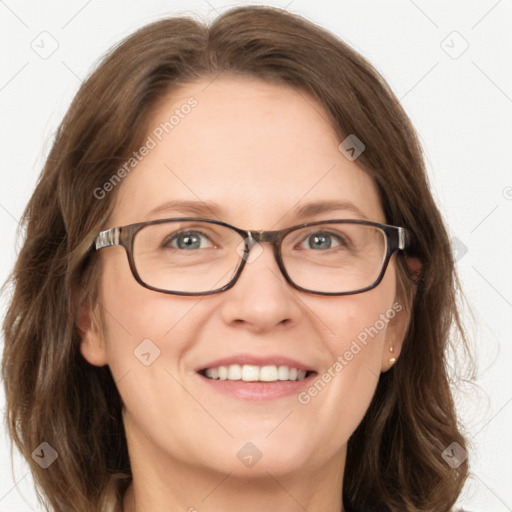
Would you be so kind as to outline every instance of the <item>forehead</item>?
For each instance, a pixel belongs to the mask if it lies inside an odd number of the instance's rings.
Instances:
[[[371,220],[385,221],[374,181],[353,162],[345,158],[338,148],[341,141],[331,125],[326,110],[310,95],[290,87],[245,77],[221,76],[191,83],[161,99],[150,117],[145,141],[136,158],[119,187],[112,222],[116,225],[187,214],[178,209],[158,208],[165,203],[182,201],[215,204],[219,209],[210,216],[249,229],[265,229],[282,221],[283,226],[293,224],[295,212],[303,205],[321,201],[351,204],[361,211],[361,216],[349,208],[345,214],[338,212],[322,216],[334,218],[366,217]]]

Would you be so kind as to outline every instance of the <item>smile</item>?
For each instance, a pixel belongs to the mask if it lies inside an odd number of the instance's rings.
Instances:
[[[213,380],[226,380],[235,381],[258,382],[295,381],[300,381],[305,379],[308,375],[308,371],[284,365],[270,365],[260,366],[252,364],[230,364],[232,365],[214,367],[205,369],[202,373],[206,377]]]

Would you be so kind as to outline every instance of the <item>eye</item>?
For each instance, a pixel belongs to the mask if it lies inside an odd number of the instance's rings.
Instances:
[[[213,245],[210,239],[205,234],[198,231],[187,230],[179,232],[164,240],[163,244],[165,247],[169,247],[177,249],[188,250],[202,249],[212,247]]]
[[[300,245],[301,248],[305,249],[324,250],[333,248],[338,247],[345,244],[343,239],[338,235],[331,232],[323,231],[313,233],[309,234],[306,238]]]

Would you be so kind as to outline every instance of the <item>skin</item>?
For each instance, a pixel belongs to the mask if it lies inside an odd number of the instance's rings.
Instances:
[[[347,442],[369,407],[380,373],[390,369],[389,357],[398,358],[407,322],[405,312],[397,314],[306,406],[299,403],[296,395],[264,402],[244,401],[215,392],[194,371],[200,364],[237,353],[280,354],[306,362],[321,374],[343,354],[361,331],[375,323],[397,301],[396,270],[393,258],[379,287],[357,295],[326,297],[296,291],[283,280],[269,244],[262,244],[263,251],[254,262],[247,264],[237,284],[229,291],[200,298],[160,294],[142,287],[133,279],[123,247],[114,247],[101,251],[100,303],[104,314],[103,332],[99,327],[100,320],[88,310],[81,313],[82,356],[93,365],[109,365],[125,405],[124,419],[134,478],[124,500],[124,511],[262,511],[342,511],[341,495]],[[312,98],[294,89],[249,78],[226,76],[191,83],[160,102],[150,122],[148,134],[193,95],[199,104],[143,159],[119,187],[114,211],[107,228],[153,219],[188,216],[178,211],[148,212],[170,200],[213,201],[221,207],[214,217],[244,229],[279,229],[309,221],[338,218],[386,221],[373,180],[338,150],[339,140],[329,122],[325,109]],[[298,205],[325,200],[349,201],[362,212],[339,210],[299,219],[292,212]],[[149,367],[134,357],[133,350],[148,337],[162,352]],[[253,442],[263,457],[248,469],[236,455],[247,442]]]

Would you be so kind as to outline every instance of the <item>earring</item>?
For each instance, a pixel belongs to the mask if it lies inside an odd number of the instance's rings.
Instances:
[[[389,363],[391,366],[396,362],[396,358],[395,357],[392,357],[389,359]],[[389,349],[390,353],[393,353],[394,351],[394,347],[392,346],[391,345]]]

